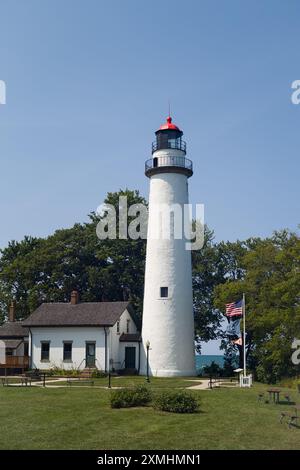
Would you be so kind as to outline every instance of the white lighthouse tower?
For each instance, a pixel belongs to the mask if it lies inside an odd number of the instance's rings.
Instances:
[[[180,237],[172,232],[175,217],[179,217],[178,208],[182,214],[182,223],[184,205],[188,203],[188,178],[193,175],[192,162],[186,158],[186,144],[182,139],[183,132],[174,124],[169,116],[166,122],[156,132],[156,140],[152,145],[152,158],[146,162],[145,173],[150,179],[149,210],[144,297],[142,331],[143,349],[141,373],[163,377],[195,375],[194,328],[192,286],[191,251],[187,250],[186,245],[187,241],[184,234]],[[166,237],[166,217],[170,217],[171,235]],[[170,208],[169,215],[164,211]]]

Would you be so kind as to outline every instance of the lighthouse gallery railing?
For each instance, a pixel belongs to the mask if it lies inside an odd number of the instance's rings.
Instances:
[[[172,166],[184,168],[193,171],[193,165],[192,161],[182,156],[162,156],[158,157],[152,158],[145,162],[145,171],[150,170],[154,168],[161,167],[168,167]]]

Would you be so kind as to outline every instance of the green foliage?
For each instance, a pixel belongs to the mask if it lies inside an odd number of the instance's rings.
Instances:
[[[199,409],[199,398],[197,399],[191,393],[184,391],[164,391],[157,396],[154,402],[154,408],[158,410],[163,411],[177,413],[196,413]]]
[[[204,374],[210,376],[221,376],[222,374],[222,368],[217,364],[213,360],[209,366],[205,366],[203,369]]]
[[[101,370],[94,370],[92,373],[92,378],[102,378],[107,377],[107,373],[105,371]]]
[[[80,373],[80,371],[79,370],[74,368],[66,370],[67,369],[64,369],[54,366],[48,371],[47,370],[47,375],[54,376],[63,376],[61,377],[67,376],[65,377],[73,376],[75,377],[79,375]]]
[[[224,363],[222,371],[222,375],[225,377],[229,377],[233,376],[234,372],[233,372],[237,367],[238,363],[237,356],[235,348],[231,345],[229,345],[226,349],[224,356]]]
[[[246,249],[243,243],[239,241],[235,243],[225,242],[214,243],[214,233],[205,225],[204,236],[204,244],[202,249],[197,251],[192,251],[193,281],[194,308],[195,318],[196,338],[198,342],[213,340],[222,337],[222,324],[223,316],[221,312],[222,309],[217,308],[214,302],[214,292],[217,286],[224,284],[229,279],[235,280],[240,279],[243,275],[243,270],[240,263],[240,260]]]
[[[217,338],[221,323],[222,316],[218,310],[214,308],[213,301],[213,292],[216,285],[223,281],[223,277],[222,268],[219,270],[216,248],[213,242],[214,236],[212,231],[205,227],[203,249],[192,251],[193,287],[196,337],[199,346],[200,341],[206,341]],[[198,349],[200,353],[200,347]]]
[[[96,228],[99,218],[92,212],[89,223],[81,224],[75,224],[72,228],[59,230],[52,235],[45,239],[26,237],[20,242],[13,241],[1,251],[0,264],[0,323],[5,319],[10,301],[13,297],[17,302],[17,319],[24,319],[43,302],[69,302],[72,289],[78,289],[82,301],[116,301],[131,300],[136,308],[137,313],[141,315],[143,288],[145,253],[145,240],[98,240],[96,233]],[[128,205],[135,203],[147,203],[136,191],[125,190],[117,193],[109,193],[105,202],[116,206],[120,195],[128,197]]]
[[[151,402],[152,398],[152,394],[150,390],[145,386],[141,386],[139,385],[132,389],[123,389],[115,390],[111,392],[110,402],[112,408],[127,408],[131,407],[144,406]]]
[[[275,232],[273,236],[264,240],[258,239],[251,239],[244,243],[246,249],[239,262],[244,274],[239,279],[229,279],[215,288],[215,307],[224,312],[225,303],[240,299],[244,291],[246,295],[247,355],[249,368],[256,372],[257,379],[265,382],[274,383],[286,376],[297,376],[300,371],[300,367],[293,364],[291,359],[292,353],[292,343],[294,338],[300,337],[300,240],[298,235],[285,230],[280,232]]]

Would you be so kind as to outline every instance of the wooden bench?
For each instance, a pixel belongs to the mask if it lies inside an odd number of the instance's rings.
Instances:
[[[257,398],[258,402],[263,402],[264,400],[264,393],[259,393]]]
[[[24,386],[29,386],[27,385],[31,386],[32,382],[32,381],[31,377],[22,376],[21,379],[21,385]]]
[[[289,394],[287,392],[286,394],[285,392],[284,397],[288,404],[291,404],[291,398]]]
[[[31,378],[22,376],[17,378],[20,378],[20,382],[23,387],[23,385],[27,386],[28,384],[31,385]],[[2,386],[9,386],[14,384],[12,382],[10,385],[9,381],[9,377],[3,377],[1,378]],[[15,382],[16,385],[19,382]],[[14,378],[16,378],[15,376]]]
[[[42,381],[42,377],[41,373],[37,370],[35,371],[26,372],[21,376],[24,378],[29,378],[31,382],[32,381]]]
[[[298,425],[298,421],[299,417],[297,414],[290,414],[290,419],[288,424],[290,429],[293,424],[294,424]]]
[[[295,412],[286,412],[282,411],[280,414],[280,423],[281,425],[286,417],[288,421],[288,427],[291,428],[294,424],[298,425],[298,419],[300,418],[295,409]]]
[[[1,377],[1,382],[3,387],[6,386],[10,385],[9,384],[8,379],[7,377]]]

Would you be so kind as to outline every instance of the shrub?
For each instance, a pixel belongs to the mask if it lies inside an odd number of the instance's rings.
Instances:
[[[47,371],[47,374],[51,376],[77,376],[81,373],[80,372],[79,370],[75,368],[69,369],[63,369],[56,366],[52,366],[50,370]]]
[[[151,392],[147,387],[143,386],[137,386],[133,389],[124,389],[116,390],[111,393],[110,402],[112,408],[125,408],[139,406],[144,406],[152,400],[152,396]]]
[[[180,391],[172,392],[167,391],[158,395],[154,403],[154,407],[159,410],[162,411],[177,413],[194,413],[198,411],[199,407],[199,401],[192,394],[185,391]]]
[[[138,400],[140,405],[145,405],[151,402],[152,400],[152,395],[151,390],[146,386],[140,385],[135,387],[135,391],[137,399]]]
[[[213,360],[209,366],[204,366],[203,369],[204,374],[210,376],[220,376],[222,372],[222,368],[217,364],[216,364]]]
[[[101,370],[94,370],[92,373],[92,378],[102,378],[107,377],[107,373],[105,371]]]

